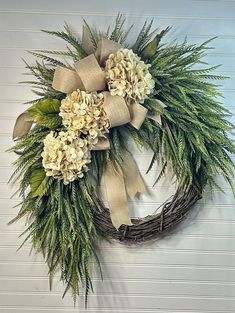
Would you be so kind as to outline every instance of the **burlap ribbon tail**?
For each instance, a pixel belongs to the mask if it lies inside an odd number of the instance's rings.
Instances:
[[[106,191],[106,196],[109,208],[111,220],[113,225],[117,230],[122,224],[127,225],[132,225],[131,219],[129,214],[128,201],[127,195],[132,200],[138,193],[142,193],[146,191],[145,185],[134,160],[132,156],[128,151],[125,155],[125,160],[124,164],[122,168],[116,164],[115,166],[110,162],[108,163],[105,171],[103,175]]]

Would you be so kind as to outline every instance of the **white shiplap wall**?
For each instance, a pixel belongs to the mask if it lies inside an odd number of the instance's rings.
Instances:
[[[16,84],[25,78],[21,75],[24,71],[22,59],[33,60],[24,50],[35,49],[60,49],[64,47],[62,42],[39,32],[40,29],[60,29],[65,20],[80,32],[82,18],[104,30],[118,12],[126,13],[128,24],[134,23],[135,27],[131,37],[135,36],[135,32],[147,18],[155,18],[154,25],[163,28],[170,24],[174,26],[169,39],[175,37],[182,39],[187,34],[189,42],[200,42],[216,35],[220,37],[214,42],[216,50],[211,50],[207,58],[210,64],[223,64],[218,72],[232,77],[220,88],[224,91],[226,105],[235,113],[235,30],[235,1],[217,0],[200,1],[188,0],[119,0],[115,1],[93,0],[84,1],[80,0],[69,1],[27,0],[0,0],[0,100],[1,104],[0,117],[0,313],[38,313],[77,312],[69,296],[61,299],[62,286],[56,279],[53,290],[49,292],[47,277],[47,270],[40,256],[29,255],[30,248],[28,244],[17,253],[16,249],[21,241],[18,237],[23,227],[23,222],[9,227],[5,224],[17,213],[12,207],[17,203],[17,199],[10,199],[13,189],[6,183],[12,171],[11,163],[15,156],[4,152],[11,144],[11,132],[16,117],[25,108],[21,103],[33,97],[28,87]],[[99,277],[94,277],[95,293],[89,297],[89,304],[87,312],[134,313],[205,312],[216,313],[235,312],[235,202],[229,187],[225,185],[226,194],[216,193],[214,200],[208,198],[205,206],[198,204],[185,222],[181,224],[175,235],[141,247],[124,247],[120,245],[101,244],[101,260],[103,268],[104,282],[100,281]],[[174,192],[172,187],[166,179],[162,185],[155,188],[156,196],[143,196],[140,202],[133,203],[135,214],[144,215],[151,213],[163,199],[164,194]],[[149,156],[147,152],[135,152],[141,171],[145,170]],[[151,186],[152,177],[148,177],[146,181]],[[78,312],[85,312],[82,303]]]

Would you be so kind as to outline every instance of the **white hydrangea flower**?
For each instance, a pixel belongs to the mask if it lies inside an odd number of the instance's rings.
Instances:
[[[149,69],[150,65],[143,62],[132,50],[126,49],[120,49],[114,54],[110,54],[110,55],[106,62],[105,69],[105,74],[108,85],[109,90],[111,94],[133,99],[138,101],[142,101],[147,98],[149,94],[153,91],[155,83],[148,69]]]
[[[87,135],[87,139],[93,141],[93,144],[97,143],[98,137],[104,135],[108,130],[109,124],[108,119],[103,109],[103,105],[104,97],[102,93],[95,93],[97,92],[88,93],[84,92],[86,91],[76,90],[69,95],[61,101],[60,111],[60,115],[62,118],[62,122],[64,126],[68,129],[77,133],[77,136],[80,136],[80,134]]]
[[[79,178],[83,177],[84,172],[88,170],[87,164],[91,161],[90,159],[89,142],[85,139],[80,138],[76,136],[74,132],[61,131],[58,134],[52,131],[44,138],[44,149],[42,155],[43,159],[42,163],[45,170],[47,176],[52,176],[59,179],[63,179],[65,184],[66,184]]]

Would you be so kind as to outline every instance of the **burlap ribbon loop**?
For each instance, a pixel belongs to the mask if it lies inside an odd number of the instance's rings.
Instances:
[[[127,106],[125,101],[124,98],[117,96],[113,96],[108,92],[103,92],[104,98],[104,102],[103,107],[107,115],[109,120],[110,128],[118,126],[123,125],[131,121],[130,113]]]
[[[148,111],[145,107],[141,105],[137,102],[133,100],[130,104],[129,107],[130,115],[131,117],[130,124],[137,129],[139,129],[144,121],[144,120],[146,117]]]
[[[84,88],[80,89],[89,92],[96,91],[100,91],[105,89],[105,76],[94,54],[92,54],[88,56],[79,61],[74,64],[75,68],[77,74],[80,78]]]
[[[101,66],[105,66],[105,62],[108,58],[110,54],[114,53],[123,47],[120,44],[105,38],[102,38],[98,43],[96,53],[95,51],[95,55]]]
[[[71,69],[60,66],[57,66],[54,73],[54,77],[53,79],[52,86],[54,89],[63,93],[70,93],[77,89],[82,89],[84,88],[81,81],[80,77],[77,74],[75,70],[71,70]]]

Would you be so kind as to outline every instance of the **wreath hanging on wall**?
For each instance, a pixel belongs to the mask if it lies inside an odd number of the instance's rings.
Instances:
[[[32,65],[26,63],[26,67],[36,79],[27,82],[35,87],[34,91],[39,98],[30,102],[30,107],[17,118],[13,133],[16,144],[10,151],[20,154],[15,163],[17,167],[12,177],[14,181],[19,180],[19,194],[22,199],[20,211],[12,222],[26,216],[28,223],[26,240],[31,240],[33,248],[42,252],[49,268],[49,277],[52,278],[57,269],[61,270],[61,279],[66,285],[65,294],[70,288],[75,300],[81,286],[85,287],[86,297],[92,285],[91,270],[93,260],[99,262],[95,250],[95,242],[99,236],[116,239],[125,243],[143,242],[156,237],[179,223],[194,204],[203,196],[206,186],[219,188],[215,179],[216,174],[221,174],[234,190],[233,179],[234,165],[230,156],[235,153],[234,142],[228,137],[233,125],[226,119],[230,114],[217,99],[221,95],[216,85],[209,80],[220,80],[224,78],[210,73],[218,67],[201,66],[210,40],[200,45],[189,45],[185,42],[181,44],[175,42],[162,45],[162,39],[171,28],[166,28],[159,33],[151,30],[152,22],[144,24],[134,44],[130,48],[125,41],[131,28],[125,31],[123,15],[118,15],[113,30],[105,33],[95,31],[84,21],[82,40],[79,40],[66,24],[63,31],[43,31],[49,34],[63,39],[68,45],[66,51],[48,51],[42,50],[30,52],[39,59]],[[151,150],[153,155],[148,171],[152,169],[154,162],[161,164],[161,171],[156,180],[157,181],[164,175],[166,168],[170,166],[178,185],[175,195],[162,205],[161,212],[140,219],[130,219],[127,200],[145,191],[145,185],[130,151],[127,150],[126,141],[129,136],[138,146]],[[104,206],[99,189],[102,178],[106,187],[108,209]]]

